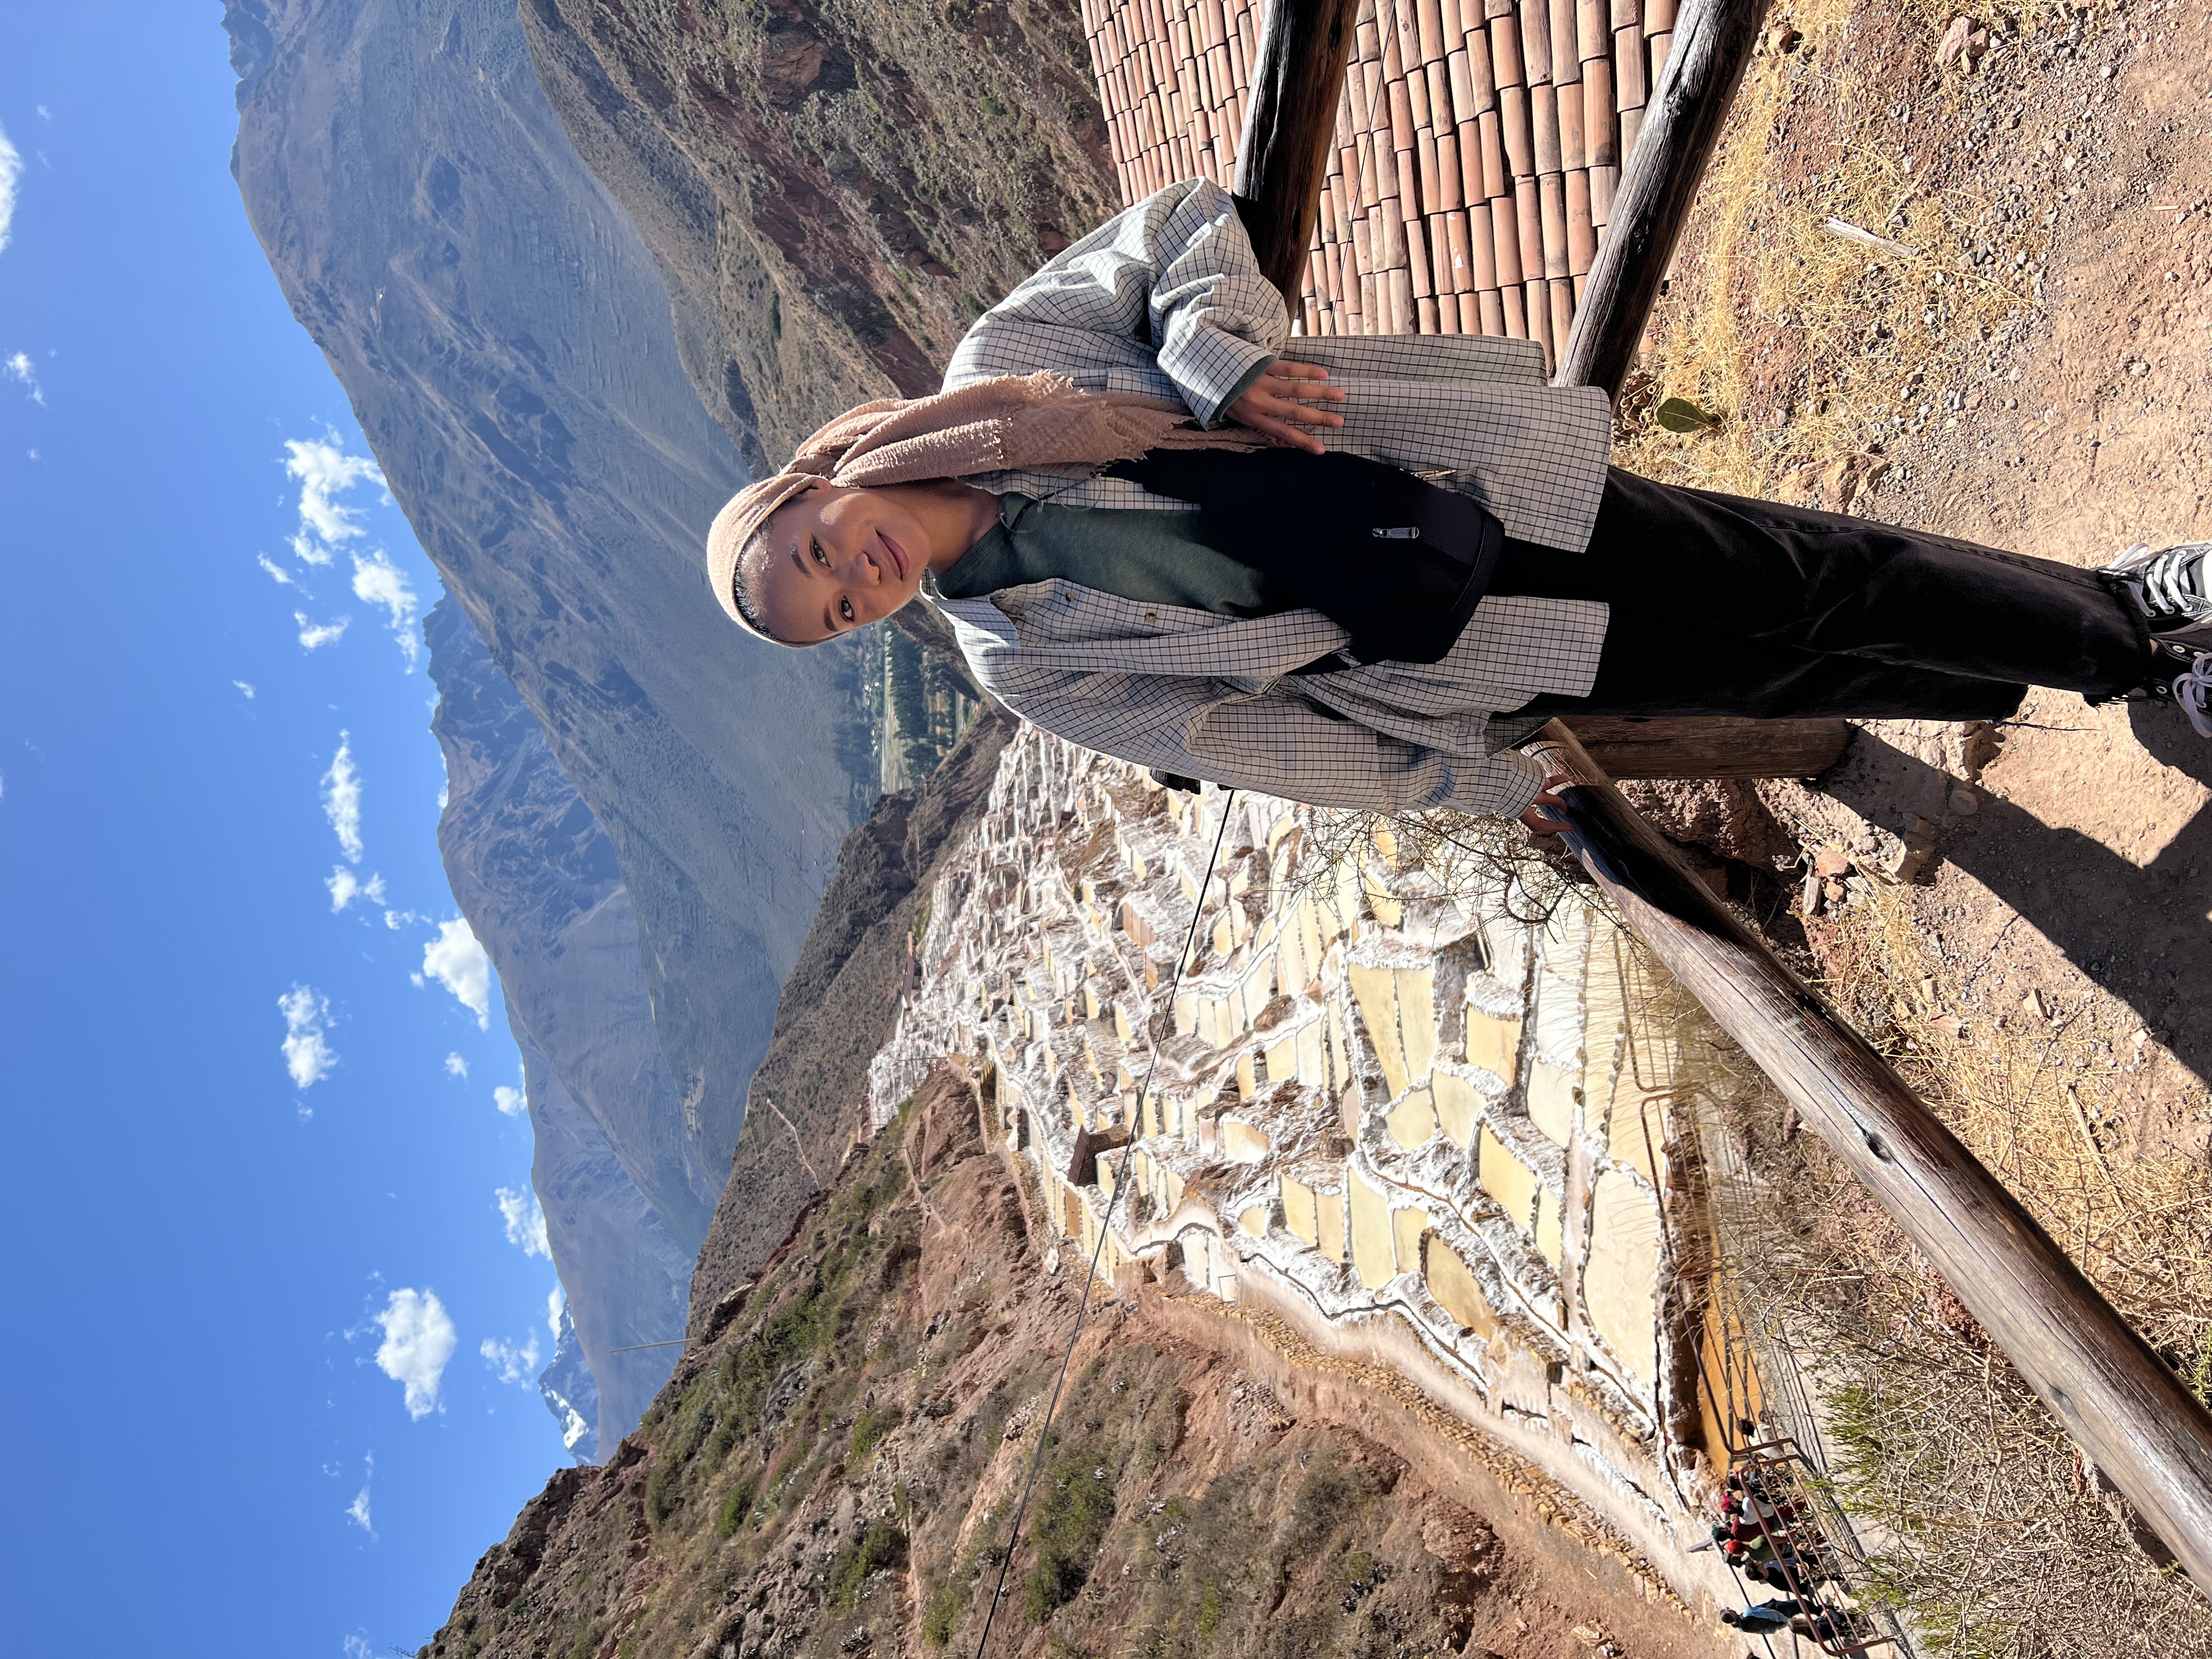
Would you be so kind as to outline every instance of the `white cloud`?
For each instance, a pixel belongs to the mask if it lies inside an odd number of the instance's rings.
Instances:
[[[375,1535],[372,1522],[370,1487],[365,1485],[357,1493],[344,1512],[349,1519],[374,1539]],[[366,1644],[356,1644],[355,1638],[348,1638],[348,1653],[354,1653],[357,1645],[360,1652],[365,1655],[368,1651]]]
[[[548,1326],[556,1343],[560,1336],[562,1316],[565,1310],[565,1291],[557,1281],[548,1297]]]
[[[367,556],[354,554],[353,592],[363,602],[380,606],[387,612],[389,624],[410,671],[417,658],[420,645],[416,627],[419,603],[405,574],[380,550],[374,550]]]
[[[322,777],[322,806],[348,861],[357,864],[362,859],[364,848],[361,832],[362,786],[349,749],[349,734],[342,729],[341,742],[329,769]]]
[[[444,1063],[446,1071],[449,1076],[465,1079],[469,1074],[469,1064],[466,1059],[456,1051],[447,1055]]]
[[[551,1258],[545,1218],[534,1194],[524,1190],[502,1187],[495,1190],[495,1205],[504,1221],[507,1240],[522,1249],[526,1257]]]
[[[11,239],[12,220],[15,213],[22,166],[20,153],[8,137],[3,129],[0,131],[0,251],[4,251]]]
[[[257,553],[257,562],[261,568],[280,585],[296,586],[295,579],[264,553]]]
[[[337,1057],[325,1040],[325,1023],[330,1017],[327,1000],[310,987],[295,984],[277,1000],[288,1030],[281,1045],[287,1068],[296,1087],[303,1091],[323,1079],[336,1065]]]
[[[495,1372],[501,1383],[532,1387],[541,1355],[534,1333],[519,1346],[488,1337],[480,1345],[480,1354]]]
[[[521,1088],[503,1085],[495,1086],[493,1094],[495,1109],[502,1115],[513,1117],[523,1115],[526,1107],[526,1095]]]
[[[335,866],[325,884],[331,896],[331,908],[334,913],[344,911],[356,897],[363,897],[376,906],[383,904],[386,896],[385,882],[380,874],[373,874],[366,883],[360,881],[353,871],[343,866]]]
[[[422,973],[443,984],[454,997],[475,1014],[480,1029],[489,1030],[491,969],[489,961],[464,918],[439,922],[439,938],[424,947]]]
[[[252,684],[240,680],[234,679],[232,684],[249,702],[257,696],[256,689]]]
[[[411,1419],[419,1419],[441,1409],[438,1395],[442,1371],[459,1343],[454,1325],[434,1291],[402,1288],[390,1291],[386,1310],[370,1316],[383,1332],[383,1340],[374,1356],[376,1364],[389,1377],[403,1384],[405,1405]]]
[[[19,350],[3,360],[0,360],[0,371],[25,386],[32,401],[42,406],[46,401],[42,388],[37,379],[33,361],[26,352]]]
[[[363,536],[360,509],[343,505],[337,498],[365,482],[384,485],[383,475],[372,458],[346,454],[341,437],[328,429],[322,440],[285,440],[289,458],[284,464],[286,473],[301,484],[299,511],[301,532],[291,540],[295,554],[306,562],[315,566],[330,563],[334,545]]]
[[[342,617],[327,624],[316,624],[303,611],[295,611],[295,620],[298,629],[298,641],[304,650],[311,651],[340,641],[349,625],[350,618]]]

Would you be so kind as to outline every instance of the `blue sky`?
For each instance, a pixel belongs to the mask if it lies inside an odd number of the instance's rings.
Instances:
[[[510,1114],[519,1066],[487,966],[458,919],[433,839],[443,783],[416,617],[438,598],[437,579],[380,486],[338,386],[284,307],[227,173],[236,113],[215,5],[72,3],[11,10],[0,73],[0,1103],[4,1109],[0,1397],[13,1432],[0,1519],[10,1653],[363,1656],[426,1640],[474,1563],[566,1455],[534,1389],[556,1279],[532,1227],[527,1120]]]

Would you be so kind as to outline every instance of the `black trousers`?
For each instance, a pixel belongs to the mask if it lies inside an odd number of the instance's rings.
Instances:
[[[1519,713],[1999,720],[2014,713],[2031,684],[2111,698],[2142,686],[2155,665],[2145,622],[2089,571],[1850,517],[1660,484],[1616,468],[1610,471],[1591,543],[1581,556],[1508,539],[1490,592],[1605,601],[1612,608],[1595,681],[1586,698],[1541,695]]]

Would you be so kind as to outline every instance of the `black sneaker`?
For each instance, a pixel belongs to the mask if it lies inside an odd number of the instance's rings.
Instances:
[[[2212,651],[2197,653],[2192,665],[2172,681],[2170,693],[2198,735],[2212,739]]]
[[[2194,542],[2157,550],[2141,545],[2130,548],[2100,572],[2110,585],[2130,597],[2143,613],[2152,634],[2161,642],[2186,647],[2192,654],[2197,649],[2212,648],[2212,542]]]

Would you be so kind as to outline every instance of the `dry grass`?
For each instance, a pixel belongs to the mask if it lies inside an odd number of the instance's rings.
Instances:
[[[1759,1263],[1742,1288],[1746,1316],[1793,1351],[1838,1455],[1834,1491],[1869,1545],[1870,1597],[1906,1614],[1934,1654],[1991,1659],[2103,1659],[2103,1656],[2212,1652],[2212,1604],[2129,1540],[2131,1517],[1947,1287],[1832,1158],[1803,1135],[1785,1138],[1783,1108],[1770,1091],[1750,1091],[1729,1103],[1729,1115],[1760,1154],[1757,1196],[1715,1194],[1733,1254]],[[2132,1046],[2087,1010],[2052,1009],[2045,1019],[1954,1024],[1957,1005],[1899,890],[1880,890],[1842,917],[1822,941],[1831,993],[1969,1146],[2001,1176],[2136,1328],[2205,1393],[2212,1382],[2212,1181],[2197,1158],[2119,1156],[2106,1108]]]
[[[1622,398],[1615,459],[1635,471],[1677,483],[1743,494],[1808,498],[1817,493],[1812,471],[1853,455],[1878,455],[1893,437],[1945,419],[1941,388],[1993,352],[2035,307],[2033,277],[2049,241],[2039,202],[1993,198],[1943,182],[1944,160],[1899,138],[1899,100],[1953,127],[1964,107],[1993,94],[1981,77],[1953,70],[1930,89],[1922,66],[1953,9],[1917,0],[1884,11],[1844,0],[1798,0],[1771,15],[1767,40],[1747,74],[1654,322],[1650,352]],[[1681,396],[1720,418],[1718,428],[1694,436],[1664,432],[1649,418],[1653,404]],[[1823,228],[1832,216],[1903,246],[1902,255],[1840,238]],[[2059,7],[2031,3],[2015,29],[2026,33]]]

